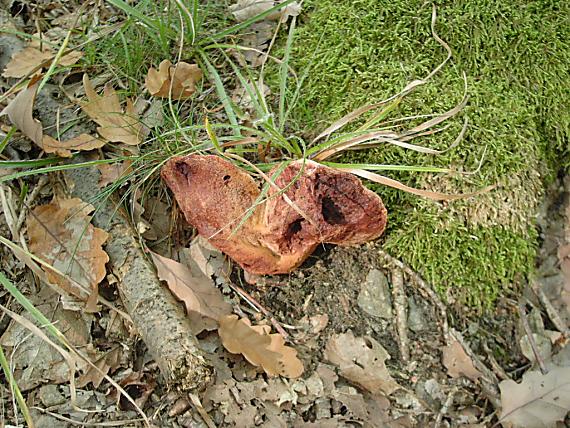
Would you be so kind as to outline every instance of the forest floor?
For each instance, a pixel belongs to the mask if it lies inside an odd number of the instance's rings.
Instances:
[[[333,1],[286,2],[285,10],[269,2],[248,2],[140,1],[36,2],[0,0],[0,365],[0,426],[313,427],[557,427],[570,426],[570,211],[568,81],[570,58],[566,6],[529,0],[522,8],[468,2],[434,8],[421,2],[392,2],[381,8],[369,0],[338,5]],[[364,183],[381,196],[388,211],[388,227],[380,239],[357,246],[320,245],[302,265],[287,275],[252,276],[205,241],[187,222],[159,173],[171,156],[198,153],[220,154],[249,172],[263,187],[265,172],[280,161],[300,157],[319,133],[354,109],[386,99],[427,75],[426,81],[395,99],[395,105],[347,126],[350,138],[369,122],[401,133],[461,104],[464,90],[471,97],[457,117],[451,113],[442,128],[425,133],[413,152],[400,144],[344,153],[334,162],[382,173],[416,188],[449,194],[484,191],[457,201],[432,201],[372,182]],[[429,73],[445,60],[445,43],[453,55],[433,77]],[[458,145],[446,150],[459,134]]]

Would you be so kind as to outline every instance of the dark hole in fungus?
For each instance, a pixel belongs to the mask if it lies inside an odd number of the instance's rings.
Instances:
[[[223,177],[223,181],[225,182],[229,181],[231,177],[229,176],[231,175],[226,175]]]
[[[341,224],[345,224],[345,218],[338,206],[334,202],[330,197],[324,197],[321,204],[322,208],[322,214],[324,219],[327,223],[332,225]]]
[[[303,219],[301,218],[296,220],[290,224],[289,225],[285,234],[285,239],[289,240],[296,234],[302,230],[302,225]]]
[[[183,175],[187,178],[189,178],[190,174],[190,168],[184,161],[180,161],[175,164],[176,169],[179,173]]]

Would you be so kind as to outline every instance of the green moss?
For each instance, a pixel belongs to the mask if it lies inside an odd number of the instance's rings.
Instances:
[[[470,100],[464,114],[471,120],[466,138],[458,148],[441,156],[429,156],[393,147],[386,147],[345,156],[345,161],[447,166],[473,170],[486,147],[487,156],[479,175],[453,178],[406,173],[388,174],[411,185],[455,192],[470,191],[489,184],[499,184],[499,191],[444,207],[398,191],[372,186],[381,194],[390,212],[390,223],[385,246],[425,275],[444,294],[449,293],[462,302],[487,308],[499,294],[532,269],[536,243],[533,221],[542,187],[541,180],[552,171],[553,159],[568,161],[568,138],[570,134],[570,112],[566,105],[570,94],[569,73],[570,7],[567,2],[525,1],[512,4],[487,0],[463,0],[439,5],[436,27],[439,34],[453,49],[453,59],[428,84],[407,97],[393,117],[444,112],[461,100],[463,93],[462,71],[467,75]],[[430,35],[431,5],[421,1],[394,1],[360,0],[345,2],[307,0],[305,18],[301,18],[292,56],[292,65],[301,72],[311,67],[300,100],[293,112],[291,125],[310,138],[333,121],[359,106],[384,99],[400,91],[408,82],[425,76],[445,58],[445,52]],[[450,145],[461,128],[462,118],[455,118],[450,129],[419,142],[439,149]]]
[[[416,211],[394,219],[387,233],[388,238],[384,246],[391,254],[405,260],[428,281],[433,284],[436,290],[449,301],[453,301],[482,309],[489,309],[497,297],[510,291],[516,282],[526,277],[533,270],[537,234],[534,228],[529,229],[525,235],[519,234],[501,226],[483,227],[470,227],[457,221],[449,222],[442,228],[440,215]]]

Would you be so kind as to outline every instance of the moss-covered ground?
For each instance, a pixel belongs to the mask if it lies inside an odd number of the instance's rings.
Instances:
[[[345,160],[373,163],[449,166],[474,170],[486,147],[486,155],[479,175],[455,177],[409,173],[388,174],[411,185],[452,192],[472,191],[490,183],[499,185],[494,191],[468,200],[443,205],[382,187],[374,187],[384,199],[389,211],[389,225],[383,247],[410,264],[449,298],[481,308],[490,307],[497,296],[505,293],[532,272],[538,236],[534,219],[543,184],[558,167],[568,163],[570,72],[570,4],[562,1],[517,1],[464,0],[438,3],[437,32],[453,49],[453,59],[428,84],[407,97],[393,117],[444,112],[458,103],[463,95],[463,71],[467,76],[469,103],[450,128],[419,143],[438,148],[446,147],[455,139],[466,115],[471,122],[464,140],[458,148],[439,156],[420,154],[389,146],[345,156]],[[394,0],[358,0],[347,2],[328,0],[308,0],[299,23],[292,55],[292,65],[300,72],[309,70],[300,99],[293,113],[291,127],[306,137],[314,136],[333,121],[359,106],[381,100],[400,91],[408,82],[425,76],[445,58],[445,52],[430,35],[431,4],[422,1]]]

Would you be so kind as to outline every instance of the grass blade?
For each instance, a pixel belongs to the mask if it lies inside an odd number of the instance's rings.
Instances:
[[[0,365],[4,372],[5,377],[9,386],[10,390],[14,395],[26,423],[29,428],[34,428],[34,423],[29,412],[29,410],[20,390],[14,378],[3,350],[2,346],[0,344]],[[2,275],[1,271],[0,275]]]
[[[413,166],[401,165],[379,164],[357,164],[345,163],[325,162],[321,162],[322,164],[339,170],[346,169],[359,169],[373,171],[393,171],[416,172],[445,173],[453,173],[454,171],[448,168],[444,168],[428,166]]]
[[[291,23],[286,43],[284,56],[279,68],[279,83],[280,87],[279,98],[279,114],[278,118],[279,122],[279,129],[282,133],[285,125],[285,105],[288,76],[288,67],[294,34],[296,21],[296,17],[293,17]]]
[[[497,187],[493,185],[472,193],[462,194],[457,194],[455,195],[418,189],[410,187],[396,180],[368,171],[361,169],[356,169],[342,168],[341,170],[349,172],[357,176],[367,179],[376,183],[384,185],[416,195],[436,201],[449,201],[470,198],[487,192]]]
[[[128,15],[133,17],[137,19],[143,23],[150,28],[158,32],[160,28],[156,21],[150,18],[135,7],[132,6],[122,0],[106,0],[107,2],[123,11]]]
[[[202,58],[208,70],[208,73],[213,81],[218,95],[230,122],[234,131],[238,131],[236,135],[241,135],[238,122],[237,117],[235,112],[230,98],[226,91],[223,83],[219,74],[215,68],[208,59],[207,55],[203,51],[199,51]]]

